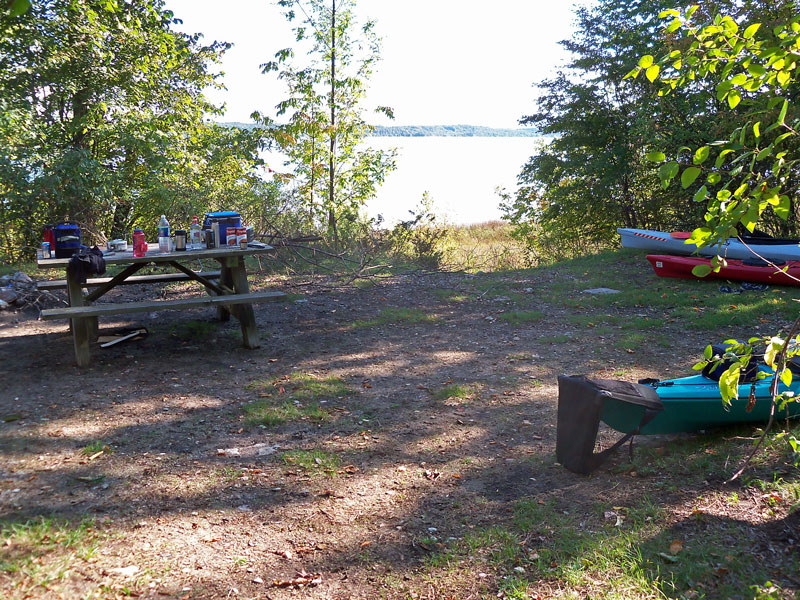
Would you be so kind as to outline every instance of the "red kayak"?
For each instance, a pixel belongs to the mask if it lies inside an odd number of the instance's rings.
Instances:
[[[692,273],[692,269],[696,266],[703,265],[710,266],[710,259],[702,257],[662,255],[647,255],[647,259],[652,265],[656,274],[662,277],[697,279],[713,278],[718,279],[757,282],[778,285],[800,286],[800,261],[776,262],[777,267],[768,264],[758,258],[742,260],[728,259],[727,266],[721,268],[719,272],[712,272],[704,278],[695,277]]]

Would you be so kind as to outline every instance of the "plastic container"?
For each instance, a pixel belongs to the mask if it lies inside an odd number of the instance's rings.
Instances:
[[[219,224],[219,236],[214,237],[218,247],[225,247],[227,239],[227,227],[241,227],[241,217],[239,213],[234,211],[219,211],[217,212],[210,212],[205,214],[203,224],[203,229],[211,229],[213,221],[216,220]]]
[[[158,226],[158,238],[159,252],[164,253],[169,253],[171,249],[170,240],[170,227],[165,215],[162,214]]]
[[[201,250],[203,243],[203,230],[199,223],[197,216],[194,216],[190,227],[189,242],[189,250]]]
[[[68,221],[64,221],[56,225],[54,229],[55,255],[56,258],[69,258],[81,249],[81,231],[79,226],[75,223]]]
[[[46,225],[43,229],[43,241],[49,243],[51,250],[55,250],[55,240],[54,229],[52,225]]]
[[[145,241],[145,236],[142,230],[137,228],[138,229],[134,229],[133,236],[133,257],[144,257],[147,251],[147,244]]]

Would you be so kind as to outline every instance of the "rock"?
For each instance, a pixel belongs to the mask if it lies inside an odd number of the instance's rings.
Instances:
[[[20,283],[27,285],[35,283],[28,275],[20,271],[18,271],[13,274],[12,279],[13,282]]]
[[[6,302],[4,300],[0,300],[0,310],[4,310],[9,308],[10,305]]]

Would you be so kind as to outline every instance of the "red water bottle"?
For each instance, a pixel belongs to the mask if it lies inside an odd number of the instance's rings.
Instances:
[[[142,230],[138,228],[135,228],[133,234],[133,257],[144,257],[147,251],[147,244],[145,241],[145,236]]]
[[[53,227],[52,225],[46,225],[43,230],[43,241],[50,243],[50,247],[54,252],[55,246],[55,237]]]

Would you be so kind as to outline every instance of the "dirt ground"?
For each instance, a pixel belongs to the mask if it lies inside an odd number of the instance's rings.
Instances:
[[[73,552],[56,578],[0,571],[0,597],[66,598],[134,596],[149,598],[494,598],[503,575],[488,564],[441,574],[426,563],[431,546],[504,521],[520,499],[556,499],[571,506],[620,505],[648,494],[669,503],[669,519],[683,528],[704,493],[723,488],[723,474],[713,472],[668,492],[628,467],[627,452],[619,453],[590,478],[572,474],[555,462],[557,375],[566,372],[629,379],[684,375],[707,340],[702,333],[684,333],[670,350],[654,344],[632,354],[603,336],[582,337],[564,317],[570,309],[541,299],[548,282],[515,275],[416,274],[377,280],[370,286],[339,286],[327,280],[284,280],[259,284],[293,293],[288,301],[255,306],[262,346],[254,350],[242,349],[236,320],[214,326],[210,310],[158,312],[101,321],[101,329],[141,324],[150,330],[147,338],[104,349],[93,346],[91,367],[77,369],[66,323],[38,321],[35,311],[0,314],[0,418],[0,518],[6,526],[45,516],[77,524],[87,516],[96,548],[83,554]],[[348,391],[322,401],[326,420],[303,418],[268,427],[247,423],[244,407],[257,399],[276,400],[291,392],[292,373],[342,380]],[[759,494],[739,490],[747,508],[705,505],[705,511],[751,523],[755,553],[797,553],[800,533],[784,513],[767,513]],[[521,295],[524,310],[546,310],[546,319],[512,324],[500,318],[514,304],[506,296],[489,293],[493,284]],[[373,322],[386,307],[421,311],[432,319]],[[9,540],[0,551],[7,562],[28,550]],[[558,595],[559,583],[542,576],[540,597]],[[132,285],[113,294],[130,299],[145,293]],[[469,392],[447,398],[439,390],[457,384]],[[160,292],[170,298],[188,292],[175,283]],[[44,572],[57,559],[44,555],[33,560]],[[298,450],[312,455],[311,466],[300,464]],[[669,438],[640,442],[669,448]],[[794,575],[782,580],[783,589],[795,589]],[[322,462],[336,456],[326,475]],[[606,444],[615,434],[602,431]]]

